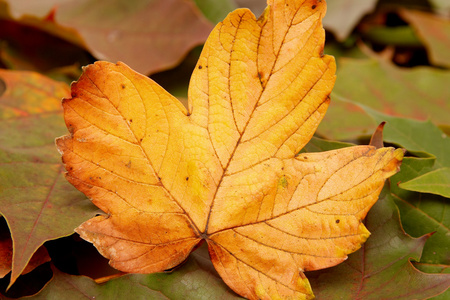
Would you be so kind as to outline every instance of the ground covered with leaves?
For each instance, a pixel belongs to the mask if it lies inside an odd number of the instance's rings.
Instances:
[[[266,6],[265,1],[195,1],[51,1],[31,3],[24,0],[0,1],[0,278],[0,292],[3,298],[70,298],[123,299],[131,296],[152,299],[224,299],[241,298],[233,290],[250,298],[267,298],[274,294],[285,295],[276,284],[297,288],[305,298],[313,294],[319,299],[448,299],[450,280],[450,209],[450,142],[449,138],[450,85],[450,5],[445,1],[330,0],[323,23],[326,30],[325,54],[335,56],[337,65],[336,80],[328,109],[314,136],[309,140],[321,118],[322,107],[334,79],[333,74],[320,77],[314,89],[305,85],[307,104],[317,108],[307,114],[292,109],[292,119],[293,133],[300,127],[303,136],[295,140],[287,135],[264,166],[270,170],[256,168],[269,147],[238,146],[256,137],[261,143],[276,144],[291,122],[269,136],[266,124],[279,122],[277,112],[289,106],[288,98],[298,92],[283,80],[267,79],[294,74],[302,59],[285,57],[280,46],[279,56],[296,62],[293,67],[271,65],[271,53],[261,54],[257,60],[244,61],[239,53],[251,50],[251,42],[221,53],[218,49],[227,47],[221,35],[234,34],[227,31],[238,23],[231,16],[221,25],[216,44],[213,33],[203,48],[212,29],[237,7],[249,7],[258,17]],[[348,242],[334,263],[291,256],[297,265],[303,264],[291,286],[281,279],[288,271],[278,272],[270,255],[281,257],[280,253],[254,247],[255,255],[247,254],[245,242],[237,244],[227,232],[230,228],[250,240],[276,244],[277,251],[289,248],[291,242],[276,240],[276,236],[291,229],[281,228],[277,234],[252,235],[266,229],[250,229],[255,221],[270,220],[276,228],[275,203],[268,218],[259,211],[253,219],[251,209],[224,204],[212,214],[201,214],[193,199],[228,183],[227,197],[256,199],[262,208],[271,198],[295,199],[295,176],[289,174],[288,153],[301,151],[293,160],[330,157],[327,153],[349,153],[368,144],[372,134],[380,122],[384,122],[384,145],[406,149],[400,171],[387,180],[377,201],[360,225],[347,230],[362,240]],[[190,221],[190,246],[205,238],[211,248],[201,245],[179,266],[175,266],[191,252],[166,248],[162,250],[186,255],[163,263],[155,274],[133,274],[142,265],[141,256],[130,256],[127,260],[136,262],[125,266],[116,241],[107,243],[98,236],[106,233],[86,221],[106,219],[114,223],[117,208],[101,200],[105,193],[92,189],[112,173],[80,173],[83,161],[68,157],[74,152],[89,157],[88,161],[137,182],[164,186],[173,199],[185,197],[188,204],[180,206]],[[166,121],[173,128],[167,143],[208,166],[208,173],[197,173],[197,166],[186,162],[186,175],[179,164],[160,162],[158,148],[146,156],[152,167],[140,165],[132,147],[124,147],[121,152],[105,158],[108,148],[96,143],[93,151],[81,151],[93,136],[111,146],[133,140],[141,130],[135,101],[119,109],[122,119],[105,125],[99,115],[77,103],[87,98],[97,106],[96,89],[112,100],[119,88],[131,100],[139,91],[152,89],[161,101],[141,105],[161,105],[169,115],[147,128],[157,138],[150,145],[162,145]],[[82,75],[81,67],[98,60],[122,61],[133,69],[150,77],[185,104],[186,109],[176,100],[124,66],[100,63],[88,68],[71,92],[70,83]],[[180,142],[187,133],[200,137],[204,133],[190,125],[204,124],[202,105],[204,96],[217,107],[209,112],[208,143],[200,139]],[[305,52],[312,52],[317,69],[334,71],[329,55],[319,59],[319,49],[305,47]],[[240,77],[227,76],[229,82],[223,87],[221,62],[228,60],[247,63],[233,66]],[[208,67],[209,80],[219,91],[230,90],[223,98],[212,99],[202,83]],[[228,118],[225,100],[228,96],[243,102],[233,102],[233,131],[219,125]],[[331,229],[342,234],[346,207],[339,205],[340,213],[334,211]],[[395,173],[395,164],[379,165],[387,174],[374,179],[373,190],[379,191],[385,178]],[[140,192],[138,186],[122,186],[107,180],[118,196]],[[183,221],[170,220],[157,236],[174,225],[166,239],[183,231]],[[367,238],[365,227],[371,234],[367,241],[341,264],[327,269],[311,271],[335,264]],[[300,252],[306,254],[308,247],[330,249],[328,245],[312,242],[317,236],[311,236]],[[71,109],[102,130],[85,133],[88,126],[79,121]],[[133,78],[125,83],[116,77],[91,74],[105,70]],[[240,14],[239,25],[256,26],[250,14]],[[271,278],[265,284],[249,288],[252,276]],[[257,274],[230,260],[225,252],[258,270]],[[253,188],[228,191],[243,184],[244,178],[253,178]],[[295,49],[295,38],[286,34],[281,43]],[[242,83],[248,84],[245,97],[232,94]],[[139,173],[155,172],[155,180],[132,177]],[[267,67],[251,78],[254,61]],[[58,141],[59,151],[64,154],[65,166],[54,140],[69,132],[73,135]],[[323,4],[306,1],[311,11],[323,9]],[[244,105],[258,96],[257,108],[253,111]],[[349,163],[349,168],[363,176],[367,170]],[[136,134],[131,139],[123,132],[121,122]],[[207,154],[209,143],[215,148],[217,161]],[[69,181],[93,200],[96,206],[65,179],[66,168]],[[272,24],[270,14],[266,15],[257,24]],[[360,206],[361,212],[347,212],[363,218],[368,211]],[[92,242],[107,259],[74,231],[75,227],[83,238]],[[318,164],[314,168],[318,174],[329,167]],[[298,5],[301,1],[282,1],[284,5]],[[303,77],[318,76],[312,68]],[[301,27],[293,37],[308,33]],[[259,87],[273,91],[266,97]],[[133,83],[136,89],[129,92],[128,83]],[[65,102],[63,114],[61,98],[72,99]],[[288,216],[295,208],[290,210],[278,213]],[[137,222],[139,215],[125,218]],[[228,275],[234,264],[238,272]],[[110,268],[109,258],[113,266],[129,274]],[[254,121],[259,115],[267,121]],[[188,84],[195,68],[188,95]],[[170,114],[185,114],[174,119]],[[118,81],[113,87],[104,83]],[[277,48],[276,36],[271,46]],[[147,143],[143,133],[140,143]],[[120,157],[127,157],[122,167]],[[255,190],[263,192],[258,199]],[[262,36],[256,43],[265,43]]]

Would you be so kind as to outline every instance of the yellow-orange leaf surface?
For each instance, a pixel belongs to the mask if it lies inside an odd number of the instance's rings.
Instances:
[[[397,172],[403,154],[402,150],[369,146],[358,146],[320,153],[297,154],[313,135],[329,104],[329,96],[335,80],[335,63],[332,57],[323,55],[324,33],[321,22],[325,12],[325,1],[314,0],[298,1],[273,0],[258,21],[248,9],[236,10],[214,29],[206,43],[190,83],[188,109],[153,81],[120,63],[98,62],[85,68],[83,75],[72,87],[72,98],[63,100],[65,119],[70,135],[58,139],[57,143],[67,170],[67,179],[106,213],[82,224],[76,231],[85,239],[92,242],[114,267],[126,272],[152,273],[175,267],[184,260],[199,242],[206,239],[213,264],[226,283],[240,295],[251,299],[312,298],[313,293],[303,272],[333,266],[345,260],[348,254],[357,250],[370,235],[361,221],[376,201],[385,179]]]

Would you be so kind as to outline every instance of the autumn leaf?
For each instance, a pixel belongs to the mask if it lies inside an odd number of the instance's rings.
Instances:
[[[10,272],[12,268],[13,248],[13,242],[9,233],[7,225],[4,218],[0,218],[0,278],[2,278]],[[27,265],[22,274],[28,273],[40,265],[46,262],[51,261],[47,251],[44,247],[40,247],[34,254]]]
[[[64,179],[64,170],[58,154],[54,147],[54,137],[65,132],[60,103],[60,98],[69,95],[69,87],[65,84],[57,82],[37,73],[16,71],[0,70],[0,213],[7,222],[11,234],[13,250],[11,265],[11,285],[26,268],[36,251],[47,241],[72,234],[74,226],[95,215],[96,208]]]
[[[247,9],[238,9],[217,25],[208,38],[190,82],[188,109],[154,82],[121,63],[98,62],[85,68],[78,82],[72,84],[72,98],[63,100],[65,119],[70,135],[56,140],[68,173],[66,178],[106,213],[81,224],[76,230],[83,238],[93,243],[115,268],[126,272],[151,273],[173,268],[185,260],[194,247],[206,239],[213,264],[224,281],[238,294],[251,299],[290,298],[302,299],[314,297],[304,272],[333,266],[345,260],[348,254],[357,250],[370,234],[361,221],[376,201],[386,178],[397,172],[403,153],[401,149],[358,146],[318,153],[298,153],[311,138],[324,115],[330,101],[329,96],[335,80],[335,63],[332,57],[323,55],[324,33],[321,22],[326,10],[325,1],[310,0],[306,1],[272,1],[259,20]]]

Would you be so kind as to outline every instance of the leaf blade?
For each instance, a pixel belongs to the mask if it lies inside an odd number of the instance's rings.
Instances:
[[[54,137],[64,132],[64,127],[60,105],[60,97],[67,95],[68,89],[66,85],[46,78],[38,73],[0,70],[0,76],[6,84],[6,90],[0,98],[0,130],[2,134],[0,138],[0,187],[0,212],[5,218],[10,229],[13,242],[13,260],[11,280],[11,285],[23,271],[34,253],[45,241],[72,234],[74,227],[80,222],[87,219],[95,213],[96,209],[87,199],[64,180],[62,166],[58,153],[54,147]],[[54,216],[58,214],[64,216],[72,216],[61,225]]]
[[[443,196],[444,197],[450,198],[450,168],[440,168],[417,177],[409,181],[400,183],[399,187],[412,191],[420,192],[425,193],[431,193]]]

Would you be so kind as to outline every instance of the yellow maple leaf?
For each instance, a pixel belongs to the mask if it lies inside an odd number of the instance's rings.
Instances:
[[[76,231],[85,239],[93,243],[115,268],[126,272],[145,273],[159,272],[179,265],[202,240],[206,240],[213,264],[226,283],[239,294],[250,299],[273,299],[282,298],[305,299],[314,297],[310,285],[303,272],[333,266],[345,260],[348,254],[357,250],[370,234],[361,222],[377,199],[386,178],[397,172],[403,156],[401,149],[358,146],[320,153],[297,154],[310,139],[324,115],[329,103],[329,96],[335,80],[335,62],[333,57],[323,55],[324,33],[321,22],[326,10],[325,1],[316,0],[296,1],[268,0],[268,7],[258,21],[248,9],[237,9],[215,27],[206,43],[190,82],[188,109],[152,80],[135,72],[122,63],[98,62],[85,68],[78,82],[72,84],[72,98],[63,101],[66,124],[71,134],[56,140],[67,170],[67,179],[106,213],[82,224]]]

